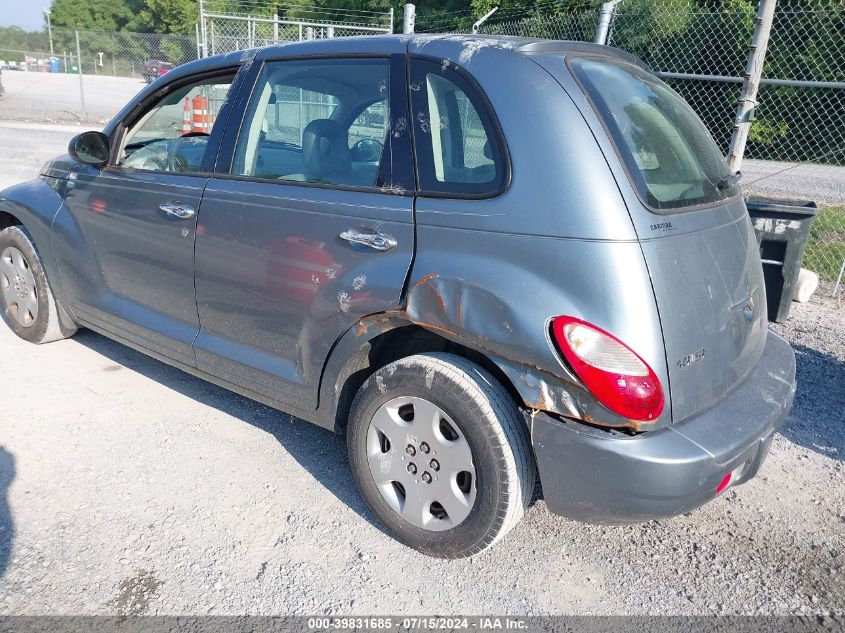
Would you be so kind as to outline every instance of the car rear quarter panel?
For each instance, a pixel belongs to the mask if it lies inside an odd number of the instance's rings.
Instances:
[[[564,313],[587,320],[616,335],[640,355],[657,373],[668,399],[667,370],[661,330],[647,268],[626,207],[615,180],[590,129],[568,95],[548,72],[525,56],[456,36],[445,40],[410,42],[410,53],[445,58],[467,70],[475,78],[491,103],[506,139],[512,167],[511,185],[502,195],[480,200],[421,198],[417,199],[417,253],[409,286],[406,311],[411,321],[468,345],[481,348],[509,377],[528,407],[613,426],[644,426],[621,418],[595,402],[561,362],[549,336],[550,318]],[[669,402],[660,418],[646,427],[655,428],[670,423]]]
[[[722,202],[666,211],[651,209],[639,198],[611,141],[589,100],[568,69],[563,55],[543,53],[530,56],[554,76],[572,98],[592,131],[614,177],[630,214],[632,225],[640,241],[654,290],[663,331],[672,396],[671,401],[673,423],[677,424],[712,407],[745,379],[757,364],[763,352],[767,332],[765,291],[760,260],[748,214],[743,199],[738,193]],[[751,306],[752,314],[743,314],[746,306]]]

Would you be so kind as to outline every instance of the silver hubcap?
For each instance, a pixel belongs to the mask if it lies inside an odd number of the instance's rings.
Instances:
[[[434,531],[448,530],[458,525],[469,515],[476,499],[476,473],[469,444],[452,419],[436,405],[424,399],[413,397],[399,397],[391,400],[380,407],[371,420],[367,435],[368,462],[373,479],[383,497],[392,508],[408,521],[418,527]]]
[[[7,247],[0,255],[0,290],[3,296],[6,314],[17,323],[24,327],[32,327],[38,316],[38,298],[34,275],[29,265],[21,251],[14,247]]]

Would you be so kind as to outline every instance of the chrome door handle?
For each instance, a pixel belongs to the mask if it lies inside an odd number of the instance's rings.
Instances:
[[[159,205],[159,209],[163,211],[169,217],[179,220],[187,220],[195,216],[195,210],[189,206],[174,202],[171,203],[163,203]]]
[[[349,229],[339,234],[340,238],[351,243],[360,244],[378,251],[387,251],[397,247],[397,242],[396,238],[388,234],[377,232],[366,232],[354,229]]]

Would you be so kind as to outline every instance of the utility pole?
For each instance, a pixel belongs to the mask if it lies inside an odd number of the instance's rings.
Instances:
[[[52,58],[54,55],[53,40],[52,36],[51,23],[51,9],[46,9],[42,11],[47,20],[48,34],[49,39],[50,57]]]
[[[737,108],[728,155],[728,163],[732,173],[740,170],[749,131],[753,116],[753,112],[757,105],[756,97],[762,74],[776,4],[776,0],[759,0],[742,88]]]

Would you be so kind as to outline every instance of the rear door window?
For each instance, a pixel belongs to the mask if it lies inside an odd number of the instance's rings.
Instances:
[[[488,108],[478,92],[462,74],[454,70],[449,65],[414,58],[411,62],[411,80],[410,84],[419,185],[422,193],[465,195],[473,196],[494,194],[503,189],[506,183],[506,165],[504,152]]]
[[[378,185],[387,135],[386,113],[389,107],[389,62],[387,58],[333,59],[269,61],[261,71],[238,139],[232,170],[233,175],[263,179],[372,189]]]
[[[736,195],[739,190],[725,159],[709,132],[696,114],[680,96],[656,77],[633,65],[609,58],[582,56],[570,60],[571,69],[594,106],[611,137],[633,185],[644,202],[654,210],[671,210],[718,202]]]

